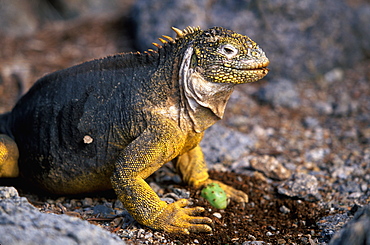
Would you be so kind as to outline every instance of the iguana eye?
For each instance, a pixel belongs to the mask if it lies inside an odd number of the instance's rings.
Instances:
[[[221,51],[219,52],[223,54],[229,59],[230,59],[237,55],[238,53],[238,49],[233,46],[229,44],[226,44],[221,46],[219,51]]]

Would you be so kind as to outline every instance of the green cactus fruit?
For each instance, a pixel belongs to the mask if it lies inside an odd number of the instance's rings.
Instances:
[[[228,199],[226,194],[224,190],[221,188],[219,184],[215,183],[211,183],[206,186],[206,187],[202,189],[201,194],[201,196],[205,198],[212,206],[218,209],[224,209],[226,208],[228,203]]]

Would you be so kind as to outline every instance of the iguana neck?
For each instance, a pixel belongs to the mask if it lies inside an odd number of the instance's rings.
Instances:
[[[181,107],[180,120],[184,120],[185,117],[191,125],[194,131],[198,133],[202,132],[223,117],[225,108],[228,100],[233,90],[234,84],[207,82],[197,71],[197,67],[193,68],[190,67],[191,58],[193,51],[191,47],[185,52],[181,65],[179,75],[181,103]]]

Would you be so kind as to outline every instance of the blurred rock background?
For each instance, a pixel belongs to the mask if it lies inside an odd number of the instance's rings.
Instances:
[[[2,80],[17,80],[22,93],[28,89],[34,78],[29,70],[34,68],[19,56],[19,49],[25,49],[24,52],[37,51],[50,59],[54,58],[59,61],[46,62],[55,66],[35,73],[37,76],[78,63],[88,58],[98,57],[117,52],[137,50],[142,51],[152,47],[151,43],[162,35],[174,36],[169,27],[200,26],[205,29],[214,26],[222,26],[250,36],[254,40],[264,49],[271,61],[270,72],[266,79],[277,83],[271,87],[283,87],[278,91],[261,90],[256,95],[261,102],[275,103],[294,108],[300,106],[296,89],[296,83],[320,77],[336,68],[349,68],[370,56],[370,2],[365,0],[313,0],[309,1],[279,0],[269,1],[247,0],[224,0],[220,1],[208,0],[191,0],[187,1],[173,0],[158,1],[154,0],[113,0],[109,1],[97,0],[15,0],[11,1],[0,0],[0,36],[3,44],[0,53],[2,61]],[[50,40],[60,40],[60,34],[67,43],[69,38],[77,38],[70,32],[80,32],[80,43],[82,47],[75,50],[63,50],[64,43],[54,43]],[[93,34],[99,33],[98,28],[109,29],[107,35],[97,37]],[[21,44],[12,42],[17,36],[26,39]],[[89,23],[88,30],[79,29],[81,23]],[[96,41],[83,40],[88,35]],[[17,57],[14,57],[14,49],[18,51]],[[340,76],[340,72],[331,74]],[[47,46],[44,46],[47,38]],[[88,45],[95,47],[84,47]]]
[[[224,0],[220,1],[208,0],[191,0],[187,1],[173,0],[158,1],[154,0],[113,0],[109,1],[97,0],[16,0],[10,1],[0,0],[0,34],[8,36],[24,36],[29,35],[43,28],[51,23],[71,23],[82,18],[97,18],[122,15],[130,18],[131,23],[115,31],[124,33],[125,29],[129,29],[129,36],[133,38],[134,49],[144,50],[152,47],[151,43],[162,35],[173,35],[169,27],[174,26],[181,28],[188,26],[200,26],[204,28],[215,26],[222,26],[247,35],[260,44],[266,52],[271,61],[271,78],[283,77],[294,82],[315,78],[329,71],[335,67],[349,67],[370,55],[370,3],[365,0],[313,0],[309,1],[279,0],[272,1],[244,0]]]

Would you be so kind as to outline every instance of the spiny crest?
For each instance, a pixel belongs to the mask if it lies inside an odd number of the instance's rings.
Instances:
[[[200,27],[193,27],[189,26],[182,30],[179,29],[175,27],[170,28],[177,34],[176,39],[174,39],[171,37],[166,35],[162,35],[163,38],[159,38],[160,42],[164,44],[169,43],[176,43],[176,40],[183,38],[187,35],[190,34],[192,34],[198,31],[201,31]],[[163,46],[157,43],[152,43],[153,45],[159,49]]]
[[[179,29],[175,27],[172,27],[172,30],[176,33],[178,38],[181,38],[185,36],[186,35],[194,33],[201,30],[199,26],[197,27],[193,27],[189,26],[187,27],[182,31]]]

